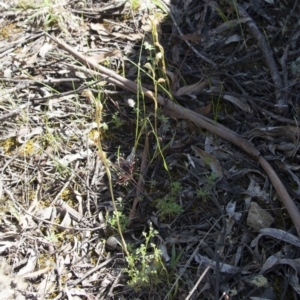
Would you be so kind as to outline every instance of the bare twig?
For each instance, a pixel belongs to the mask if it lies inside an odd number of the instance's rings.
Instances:
[[[17,115],[21,113],[23,109],[27,109],[30,105],[31,103],[28,102],[24,104],[19,106],[18,108],[11,111],[10,112],[0,116],[0,121],[5,121],[3,120],[8,119]]]
[[[195,285],[189,293],[187,297],[186,296],[185,300],[189,300],[197,288],[198,286],[201,282],[204,277],[211,267],[209,266],[211,265],[207,266],[206,268],[201,275],[197,281]]]
[[[82,282],[84,280],[91,275],[104,267],[115,259],[115,256],[112,257],[107,259],[99,265],[90,270],[84,274],[83,274],[81,278],[79,278],[73,282],[73,286],[75,286]]]
[[[253,36],[255,37],[262,52],[266,62],[270,70],[270,73],[276,89],[276,106],[279,112],[286,112],[288,107],[286,96],[283,90],[284,87],[275,61],[272,54],[272,51],[265,38],[256,25],[253,20],[242,6],[235,3],[235,8],[237,8],[241,17],[247,18],[249,19],[246,23],[251,31]]]

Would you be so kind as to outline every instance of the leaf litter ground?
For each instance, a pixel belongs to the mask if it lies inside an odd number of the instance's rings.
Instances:
[[[295,223],[280,196],[280,191],[285,188],[298,208],[299,200],[299,76],[300,72],[299,5],[297,1],[250,1],[239,4],[234,1],[161,1],[114,1],[97,2],[47,1],[1,1],[0,58],[1,70],[0,141],[1,173],[0,179],[1,223],[0,243],[2,299],[9,299],[155,299],[298,299],[299,241]],[[278,188],[259,163],[246,154],[239,146],[204,129],[166,105],[161,105],[139,93],[113,83],[114,76],[103,76],[60,47],[50,36],[59,38],[78,52],[115,73],[144,87],[177,103],[182,107],[221,124],[249,141],[270,164],[283,186]],[[114,211],[105,168],[96,143],[99,138],[109,164],[118,212]],[[123,252],[116,223],[116,213],[119,217],[130,258]],[[96,118],[96,100],[103,103],[103,117],[99,131]]]

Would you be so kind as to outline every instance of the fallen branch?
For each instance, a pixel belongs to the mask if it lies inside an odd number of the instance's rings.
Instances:
[[[187,119],[192,121],[200,127],[209,131],[228,141],[242,149],[246,153],[254,160],[258,162],[268,175],[279,197],[285,206],[292,220],[298,235],[300,238],[300,214],[298,209],[281,181],[274,170],[271,166],[254,146],[250,142],[224,126],[212,120],[183,107],[175,103],[170,100],[159,95],[155,99],[153,92],[149,90],[139,86],[134,82],[119,75],[113,71],[97,64],[88,58],[74,50],[74,49],[63,42],[55,38],[50,36],[52,40],[56,42],[60,47],[69,53],[90,69],[100,72],[100,76],[105,80],[127,90],[137,93],[141,92],[147,97],[173,111],[176,113],[181,115],[183,119]]]

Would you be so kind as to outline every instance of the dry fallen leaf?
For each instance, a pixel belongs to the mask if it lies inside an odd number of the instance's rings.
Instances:
[[[191,146],[192,149],[205,163],[206,164],[210,166],[212,172],[216,174],[219,178],[224,176],[223,175],[222,168],[219,161],[212,155],[195,146]]]
[[[195,109],[195,113],[196,112],[204,116],[208,116],[211,110],[212,103],[211,105],[211,103],[203,107],[197,108]]]
[[[181,39],[190,41],[195,42],[200,42],[202,37],[202,35],[197,33],[193,33],[191,34],[187,34],[178,36],[181,38]]]
[[[196,95],[201,91],[205,88],[204,87],[208,85],[208,80],[201,80],[194,84],[181,87],[175,94],[175,96],[190,95]]]
[[[251,111],[251,110],[250,106],[241,99],[238,98],[230,95],[224,95],[223,97],[224,99],[229,101],[238,107],[243,111],[250,113]]]

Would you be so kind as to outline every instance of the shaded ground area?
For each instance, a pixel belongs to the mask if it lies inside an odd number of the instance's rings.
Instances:
[[[300,184],[299,173],[300,54],[299,1],[176,1],[161,0],[143,1],[24,1],[0,1],[0,122],[0,254],[1,264],[0,285],[4,299],[298,299],[300,230],[299,199]]]

